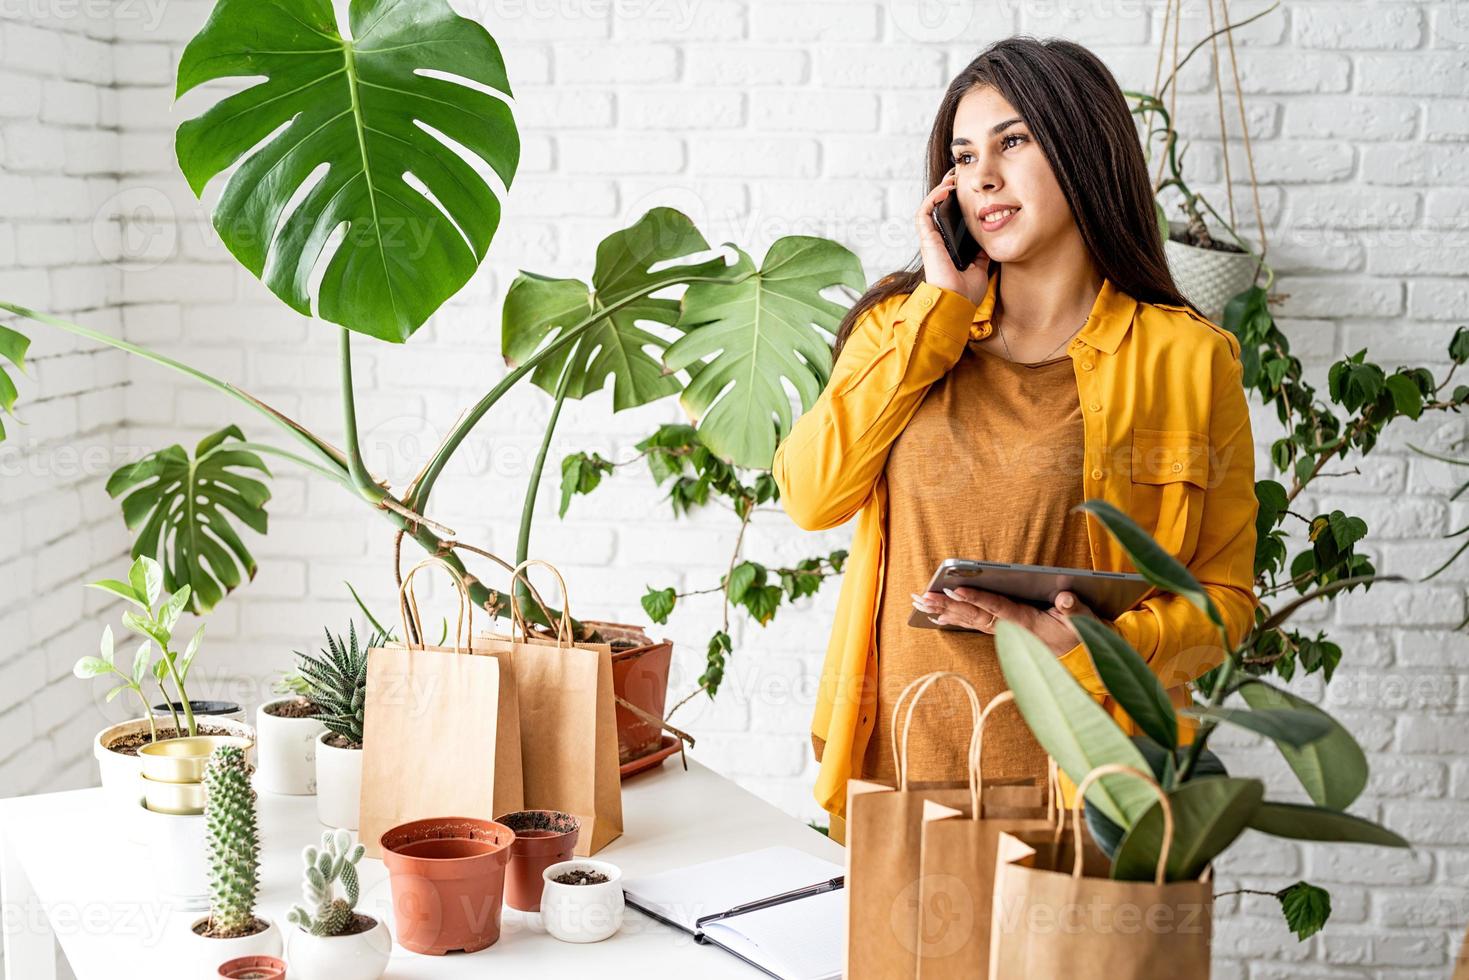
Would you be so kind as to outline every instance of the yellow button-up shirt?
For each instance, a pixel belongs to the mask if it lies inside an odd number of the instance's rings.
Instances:
[[[1231,644],[1239,642],[1253,625],[1258,601],[1253,589],[1256,518],[1254,447],[1237,337],[1183,306],[1140,303],[1105,278],[1086,323],[1069,344],[1084,420],[1084,498],[1108,500],[1131,517],[1192,572],[1221,612]],[[844,817],[847,781],[858,773],[874,725],[876,702],[876,619],[884,571],[885,465],[890,447],[917,410],[928,388],[957,362],[969,340],[990,336],[998,281],[994,274],[979,306],[955,292],[926,283],[877,303],[856,322],[822,394],[777,448],[772,467],[786,513],[804,530],[828,529],[857,517],[810,728],[821,764],[813,795],[835,817]],[[1162,680],[1176,708],[1192,704],[1187,683],[1223,661],[1217,628],[1189,600],[1153,589],[1111,623]],[[1107,694],[1080,642],[1059,660],[1131,736],[1138,728]],[[1093,515],[1086,518],[1094,569],[1136,572],[1124,551]],[[1197,721],[1179,716],[1180,741],[1191,742]],[[1063,800],[1069,805],[1075,786],[1062,775]],[[986,488],[976,486],[976,502],[982,502]]]

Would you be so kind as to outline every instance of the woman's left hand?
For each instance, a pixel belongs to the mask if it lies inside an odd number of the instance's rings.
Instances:
[[[1058,593],[1051,608],[1043,610],[996,593],[972,588],[963,587],[912,595],[914,608],[929,615],[931,621],[939,625],[954,625],[994,635],[997,621],[1004,620],[1013,622],[1036,634],[1059,658],[1080,643],[1079,634],[1069,621],[1070,616],[1095,614],[1073,593],[1067,590]]]

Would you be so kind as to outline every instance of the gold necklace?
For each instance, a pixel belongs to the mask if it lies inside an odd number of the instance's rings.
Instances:
[[[1002,342],[1004,345],[1009,359],[1016,363],[1027,364],[1039,363],[1049,359],[1052,354],[1073,337],[1082,327],[1078,327],[1072,334],[1067,337],[1049,353],[1045,356],[1037,361],[1031,362],[1018,362],[1010,351],[1007,340],[1005,338],[1002,323],[997,322],[997,326]],[[1085,326],[1086,321],[1084,320],[1081,326]]]

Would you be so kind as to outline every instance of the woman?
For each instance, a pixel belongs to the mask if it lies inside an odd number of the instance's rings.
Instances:
[[[1124,511],[1191,569],[1223,615],[1232,644],[1254,624],[1254,448],[1236,337],[1199,314],[1178,293],[1166,264],[1143,155],[1126,101],[1108,69],[1089,51],[1069,41],[1013,38],[994,43],[956,77],[944,95],[928,142],[928,193],[915,214],[921,252],[910,268],[880,279],[848,312],[838,332],[832,376],[819,399],[778,448],[772,467],[786,511],[803,529],[829,529],[858,516],[813,719],[813,744],[820,768],[814,795],[832,815],[832,835],[842,841],[848,779],[893,779],[889,737],[893,700],[911,678],[942,668],[969,677],[984,701],[1006,688],[993,645],[996,623],[1009,620],[1035,633],[1130,735],[1132,721],[1108,699],[1069,618],[1092,613],[1065,591],[1044,611],[980,590],[917,594],[947,557],[1134,571],[1125,554],[1100,524],[1075,507],[1086,499],[1105,499]],[[1186,684],[1224,659],[1216,628],[1186,599],[1153,592],[1109,624],[1147,659],[1178,708],[1192,703]],[[908,759],[915,779],[963,780],[970,714],[959,693],[937,684],[916,716]],[[1044,777],[1047,759],[1017,711],[1005,708],[986,722],[984,776]],[[984,250],[967,270],[956,269],[930,216],[934,206],[957,193],[965,222]],[[914,608],[958,630],[919,630],[906,624]],[[1181,739],[1191,740],[1196,721],[1180,716]],[[1062,776],[1067,803],[1074,786]]]

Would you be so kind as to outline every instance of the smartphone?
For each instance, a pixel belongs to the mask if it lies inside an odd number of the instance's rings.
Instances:
[[[979,241],[969,232],[960,207],[957,189],[953,189],[945,200],[936,204],[931,215],[956,269],[962,272],[969,267],[982,252]]]

